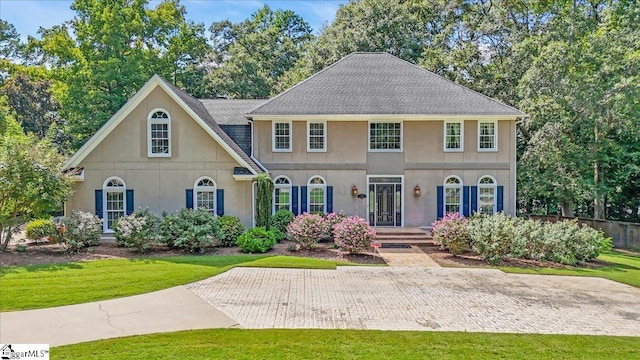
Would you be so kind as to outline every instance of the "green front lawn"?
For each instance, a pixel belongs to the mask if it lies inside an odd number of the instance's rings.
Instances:
[[[599,268],[568,269],[546,268],[530,268],[508,267],[499,267],[500,270],[510,273],[531,274],[556,275],[581,276],[599,277],[604,278],[638,287],[640,287],[640,256],[633,255],[628,253],[614,252],[606,254],[601,254],[598,259],[612,264]]]
[[[342,262],[288,256],[241,255],[230,256],[188,256],[147,259],[133,259],[103,260],[58,264],[0,268],[0,311],[9,311],[44,308],[117,298],[140,294],[186,284],[219,274],[237,266],[283,267],[294,268],[335,269],[336,265],[348,265]]]
[[[341,330],[265,330],[213,329],[148,335],[104,340],[65,346],[50,349],[52,359],[265,359],[482,359],[633,359],[640,353],[640,342],[638,338],[626,337],[512,334],[445,332],[369,331]]]

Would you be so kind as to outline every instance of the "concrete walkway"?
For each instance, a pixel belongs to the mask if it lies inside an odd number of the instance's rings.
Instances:
[[[85,304],[38,310],[0,313],[0,343],[46,343],[52,346],[130,335],[193,329],[238,327],[249,328],[300,328],[462,331],[640,336],[640,289],[600,278],[508,274],[490,269],[367,267],[340,267],[336,270],[236,268],[214,277],[188,285],[137,296]]]
[[[440,265],[425,253],[417,246],[412,246],[409,248],[377,248],[377,252],[390,267],[440,267]]]

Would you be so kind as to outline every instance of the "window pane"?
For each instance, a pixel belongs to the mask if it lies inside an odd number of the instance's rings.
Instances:
[[[445,145],[447,149],[461,149],[461,140],[462,142],[461,133],[461,123],[446,123],[445,126],[446,131],[445,140]]]
[[[401,123],[395,122],[397,123],[370,123],[370,149],[375,150],[401,150]]]
[[[290,123],[275,123],[274,128],[274,139],[275,149],[289,150],[290,146]]]
[[[203,208],[211,212],[215,211],[215,191],[208,191],[198,190],[196,194],[196,208]]]
[[[492,123],[480,123],[479,141],[479,145],[480,149],[495,149],[495,123],[491,122]]]

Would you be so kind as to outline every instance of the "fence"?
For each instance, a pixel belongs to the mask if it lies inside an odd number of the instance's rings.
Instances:
[[[640,224],[608,220],[598,220],[586,218],[576,218],[579,223],[588,225],[593,228],[602,230],[606,236],[611,237],[613,241],[614,247],[625,249],[640,249]],[[554,222],[567,219],[572,219],[574,218],[564,217],[556,215],[531,215],[530,218],[546,221]]]

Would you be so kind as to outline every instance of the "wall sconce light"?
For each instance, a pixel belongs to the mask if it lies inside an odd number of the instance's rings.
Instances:
[[[351,190],[352,196],[354,196],[354,197],[358,195],[358,187],[357,189],[356,185],[353,185],[352,189]]]
[[[419,186],[417,184],[414,188],[414,195],[415,197],[419,197],[421,194],[421,190]]]

